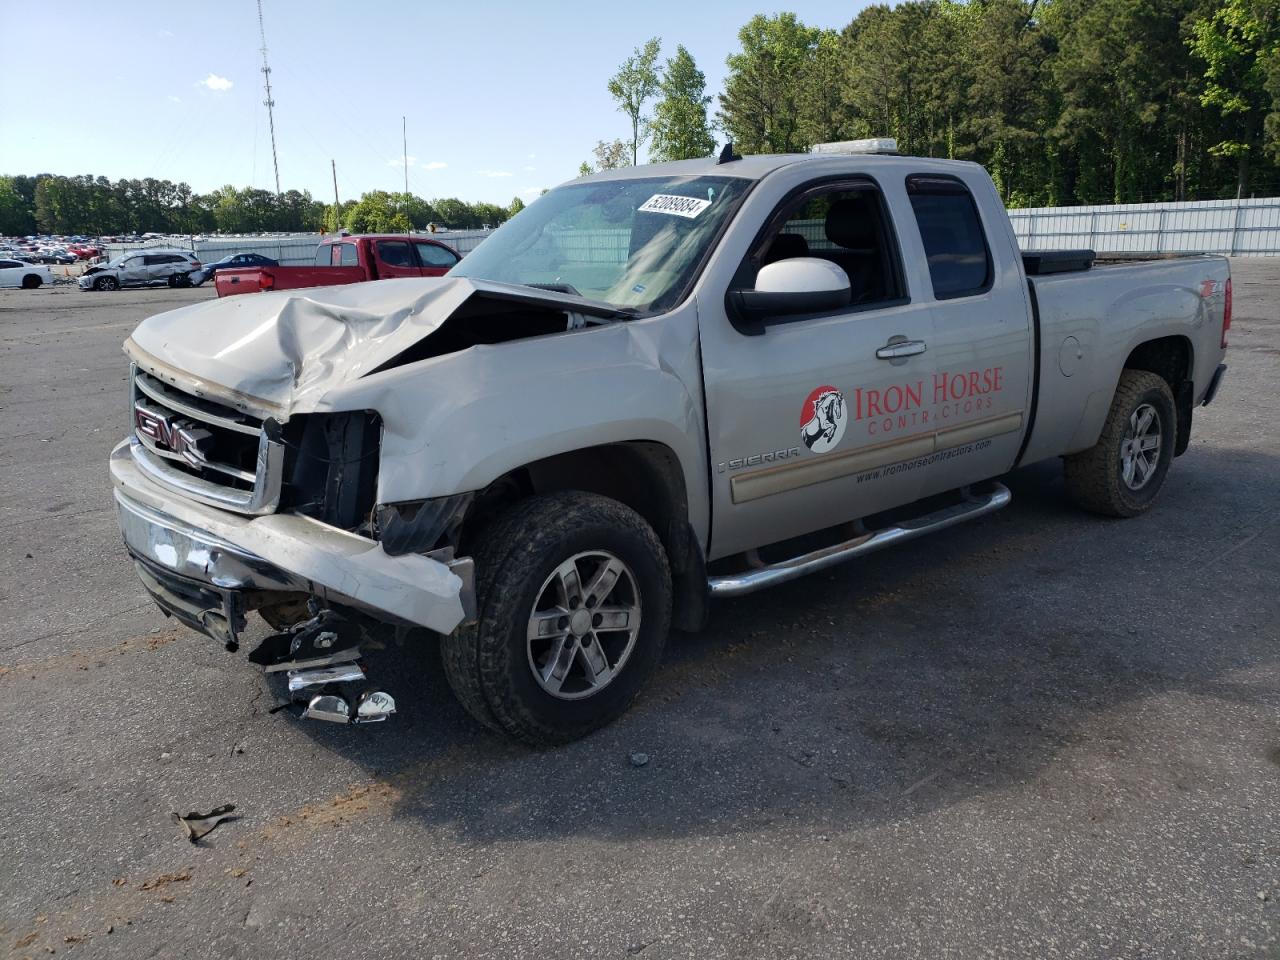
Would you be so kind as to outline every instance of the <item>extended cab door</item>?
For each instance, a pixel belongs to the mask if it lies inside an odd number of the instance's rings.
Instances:
[[[407,239],[379,239],[372,242],[372,246],[377,258],[377,269],[376,276],[380,279],[396,277],[415,277],[421,275],[411,244]]]
[[[903,466],[933,452],[933,421],[928,394],[935,370],[930,299],[918,300],[907,287],[898,235],[880,184],[860,176],[809,182],[790,192],[775,208],[732,279],[731,289],[752,289],[760,267],[788,258],[813,257],[837,263],[851,279],[852,304],[839,310],[768,318],[756,327],[727,315],[732,306],[699,302],[712,490],[712,559],[856,519],[918,498],[924,472]],[[907,205],[901,186],[897,185],[897,206]]]
[[[987,175],[977,171],[966,181],[957,176],[923,171],[905,176],[913,223],[925,252],[925,262],[912,264],[917,275],[913,286],[934,303],[930,349],[936,369],[926,392],[937,432],[935,451],[923,475],[921,495],[926,496],[995,477],[1009,470],[1016,459],[1028,421],[1033,363],[1029,301],[1020,256],[1002,204]]]

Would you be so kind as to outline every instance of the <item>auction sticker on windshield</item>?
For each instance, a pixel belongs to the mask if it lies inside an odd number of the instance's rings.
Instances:
[[[676,195],[657,194],[651,197],[637,209],[641,212],[650,212],[661,213],[694,219],[711,205],[712,201],[708,200]]]

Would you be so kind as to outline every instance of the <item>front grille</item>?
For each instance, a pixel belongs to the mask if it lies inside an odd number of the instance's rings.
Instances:
[[[263,422],[230,407],[183,391],[134,366],[132,370],[131,411],[133,430],[132,445],[135,461],[152,479],[192,499],[244,513],[261,514],[272,512],[279,503],[284,445],[270,438]]]

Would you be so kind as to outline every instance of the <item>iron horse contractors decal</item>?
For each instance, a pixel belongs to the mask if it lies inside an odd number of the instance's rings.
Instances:
[[[816,387],[803,403],[800,419],[802,440],[809,449],[816,453],[824,453],[838,445],[844,433],[848,417],[848,413],[844,395],[839,389],[829,385]]]
[[[868,436],[886,438],[894,434],[916,432],[913,428],[940,429],[949,423],[974,417],[993,408],[993,396],[1004,389],[1005,383],[1002,366],[958,372],[939,372],[930,379],[892,385],[885,388],[855,388],[849,398],[853,422],[863,426]]]

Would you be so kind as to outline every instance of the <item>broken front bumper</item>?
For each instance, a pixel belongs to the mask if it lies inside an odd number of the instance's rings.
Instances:
[[[422,555],[388,556],[377,542],[299,515],[243,516],[180,498],[151,481],[137,468],[126,440],[111,451],[110,466],[120,525],[127,549],[136,561],[141,581],[162,608],[193,628],[225,642],[235,642],[245,610],[263,605],[263,593],[302,593],[359,608],[374,615],[447,633],[474,613],[473,570],[470,557],[445,563]]]

